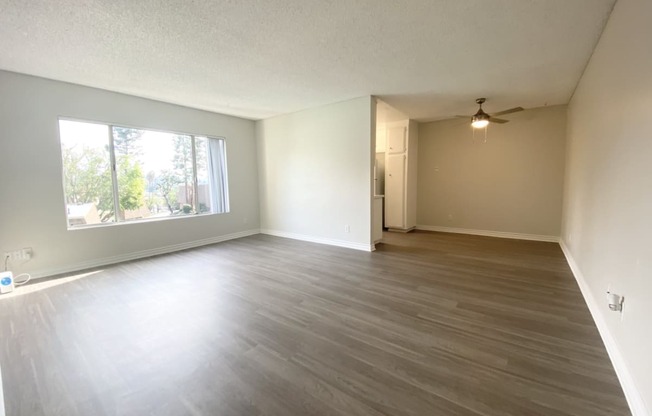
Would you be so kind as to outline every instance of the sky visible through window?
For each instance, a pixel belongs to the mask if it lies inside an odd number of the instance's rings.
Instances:
[[[62,143],[67,146],[80,148],[85,146],[90,148],[103,149],[108,143],[109,130],[107,125],[84,122],[79,122],[67,120],[60,120],[60,131]],[[169,167],[169,161],[174,157],[174,149],[172,141],[168,140],[175,134],[147,130],[143,130],[144,133],[139,140],[143,153],[149,156],[142,161],[143,170],[147,172],[152,171],[160,171]]]

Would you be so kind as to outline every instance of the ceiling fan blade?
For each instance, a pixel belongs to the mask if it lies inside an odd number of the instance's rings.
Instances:
[[[473,116],[463,115],[455,115],[456,118],[469,118],[469,119]]]
[[[490,123],[492,123],[503,124],[509,122],[509,120],[501,119],[492,117],[489,119]]]
[[[502,115],[509,114],[522,111],[525,110],[521,107],[515,107],[510,109],[509,109],[498,112],[491,114],[493,116],[497,116]]]

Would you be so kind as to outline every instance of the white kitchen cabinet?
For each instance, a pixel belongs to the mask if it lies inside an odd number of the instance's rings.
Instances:
[[[385,226],[388,228],[401,229],[405,227],[405,202],[403,195],[405,192],[405,166],[406,156],[403,154],[387,154],[386,159],[385,194],[387,198],[385,202]]]
[[[396,125],[392,124],[386,128],[387,153],[406,153],[406,140],[408,132],[408,126],[400,124]]]
[[[387,148],[385,170],[385,226],[391,231],[409,232],[416,227],[416,185],[417,163],[418,133],[418,126],[416,122],[408,120],[387,124]]]

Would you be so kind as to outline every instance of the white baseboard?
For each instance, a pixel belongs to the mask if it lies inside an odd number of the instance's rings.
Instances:
[[[418,230],[433,231],[451,233],[465,234],[485,236],[514,239],[549,242],[559,242],[559,237],[557,236],[542,235],[517,233],[494,231],[469,229],[448,227],[424,225],[417,225],[416,228]]]
[[[371,252],[375,250],[375,245],[373,244],[356,243],[342,240],[338,240],[319,237],[299,234],[267,229],[261,229],[259,233],[275,236],[310,242],[335,246]]]
[[[94,268],[127,261],[178,251],[221,242],[253,235],[261,233],[259,229],[253,229],[240,232],[224,235],[167,246],[119,255],[70,264],[63,267],[39,270],[30,273],[33,278],[39,278]]]
[[[578,266],[565,242],[561,238],[560,245],[585,300],[605,346],[620,383],[633,416],[650,416],[642,397],[634,381],[616,342],[614,337],[611,333],[597,302],[590,289],[587,282]]]

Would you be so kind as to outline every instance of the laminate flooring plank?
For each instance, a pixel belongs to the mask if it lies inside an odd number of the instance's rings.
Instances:
[[[557,244],[421,231],[406,234],[386,233],[376,252],[370,253],[263,235],[257,235],[199,248],[132,261],[75,274],[37,280],[0,299],[0,359],[7,416],[209,416],[401,416],[405,415],[516,416],[601,416],[630,414],[623,393],[582,295]]]

